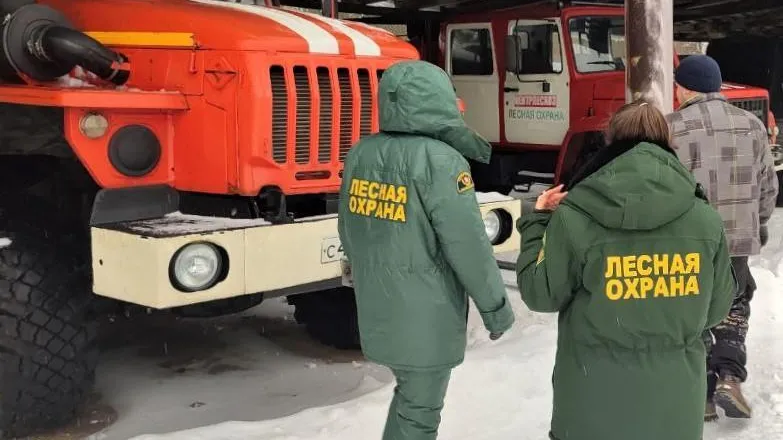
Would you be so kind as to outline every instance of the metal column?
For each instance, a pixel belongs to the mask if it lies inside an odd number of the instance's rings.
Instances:
[[[322,0],[322,4],[321,11],[322,15],[327,17],[334,18],[338,18],[338,4],[337,0]]]
[[[643,99],[658,107],[665,115],[673,111],[673,64],[674,60],[673,43],[673,0],[625,0],[625,29],[627,48],[626,84],[628,101]]]

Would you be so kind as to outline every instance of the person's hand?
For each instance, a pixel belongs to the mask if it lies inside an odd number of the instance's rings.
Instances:
[[[562,184],[547,190],[540,194],[536,201],[535,208],[536,210],[549,211],[554,211],[569,192],[562,192],[564,185]]]
[[[502,337],[504,333],[502,332],[498,333],[490,333],[489,338],[490,336],[490,340],[495,341]]]
[[[765,246],[767,244],[768,238],[768,230],[766,225],[764,225],[760,227],[760,238],[761,246]]]

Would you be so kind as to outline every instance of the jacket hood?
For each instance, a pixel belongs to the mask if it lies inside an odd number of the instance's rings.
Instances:
[[[458,109],[456,92],[452,83],[446,72],[433,64],[421,61],[398,62],[385,71],[379,85],[379,123],[381,132],[421,135],[433,138],[450,145],[465,157],[484,163],[488,163],[491,155],[491,147],[488,141],[466,125]]]
[[[604,148],[580,171],[570,185],[569,194],[563,202],[581,211],[606,228],[628,230],[654,230],[677,219],[691,209],[700,195],[696,182],[671,149],[667,146],[662,147],[651,143],[614,144]]]

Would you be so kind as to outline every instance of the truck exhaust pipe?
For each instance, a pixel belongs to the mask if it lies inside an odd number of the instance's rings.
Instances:
[[[124,85],[131,75],[125,64],[128,60],[125,56],[106,47],[91,37],[75,29],[61,13],[47,6],[31,3],[24,4],[11,12],[6,9],[6,3],[0,3],[0,10],[6,13],[2,26],[2,56],[0,56],[0,80],[12,83],[24,83],[21,74],[37,81],[49,82],[67,74],[78,65],[102,79],[117,85]]]

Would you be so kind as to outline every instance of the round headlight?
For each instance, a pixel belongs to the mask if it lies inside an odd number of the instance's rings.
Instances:
[[[89,113],[81,118],[79,125],[80,132],[86,137],[90,139],[96,139],[101,137],[106,134],[109,125],[107,120],[103,115],[96,113]]]
[[[172,281],[179,290],[193,292],[208,289],[216,283],[221,274],[223,266],[222,255],[214,245],[207,243],[192,243],[181,248],[172,258],[171,271]]]
[[[495,244],[501,233],[502,228],[502,224],[501,219],[499,213],[495,210],[490,210],[483,218],[484,225],[485,227],[485,231],[489,240],[493,244]]]

